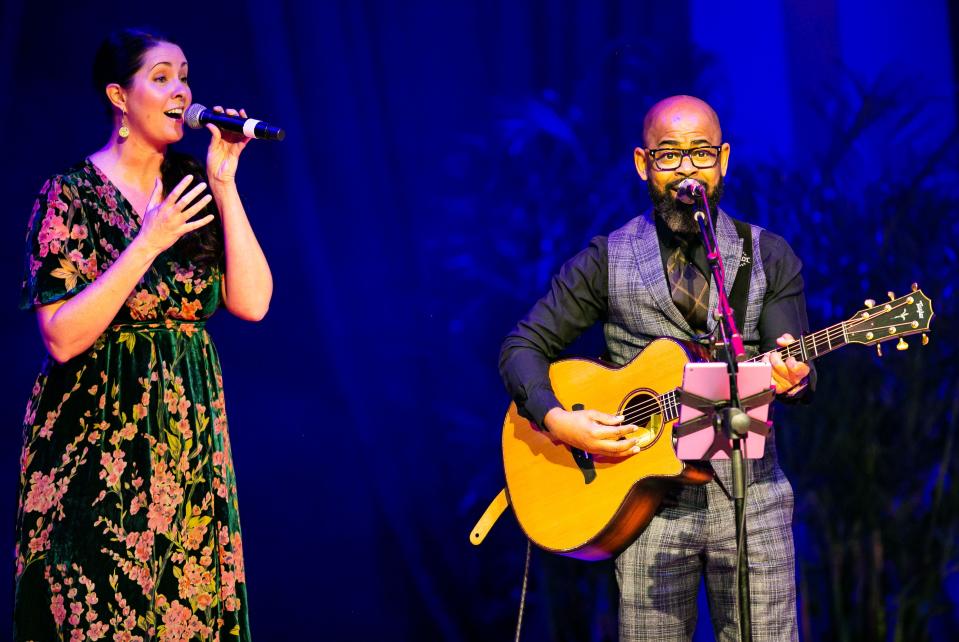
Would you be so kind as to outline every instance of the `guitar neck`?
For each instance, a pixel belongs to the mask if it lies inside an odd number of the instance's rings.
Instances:
[[[849,343],[846,327],[846,322],[841,322],[819,331],[803,335],[797,341],[784,347],[780,347],[747,360],[751,362],[760,361],[765,357],[777,352],[784,360],[789,357],[793,357],[798,361],[807,362],[831,352]]]
[[[890,301],[878,307],[874,301],[867,301],[867,306],[848,319],[819,331],[803,335],[792,343],[746,360],[754,362],[777,352],[784,360],[791,356],[798,361],[809,362],[848,344],[875,345],[885,340],[926,332],[934,315],[930,299],[913,283],[912,293],[897,298],[889,291]],[[677,388],[658,396],[659,406],[666,421],[678,418],[679,410]]]

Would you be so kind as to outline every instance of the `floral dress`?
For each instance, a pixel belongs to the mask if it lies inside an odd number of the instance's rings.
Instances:
[[[235,485],[218,356],[204,325],[220,303],[220,261],[193,262],[190,256],[181,256],[182,239],[153,263],[112,323],[89,350],[61,365],[48,357],[26,407],[17,526],[14,636],[16,640],[107,640],[112,641],[249,640],[245,578]],[[29,308],[74,296],[106,270],[136,235],[140,221],[129,203],[90,161],[45,182],[31,215],[21,307]]]

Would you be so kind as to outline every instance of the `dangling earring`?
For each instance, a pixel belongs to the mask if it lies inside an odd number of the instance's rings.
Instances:
[[[126,113],[124,111],[122,115],[121,125],[118,131],[118,134],[121,139],[126,139],[130,135],[130,131],[128,126],[127,121]]]

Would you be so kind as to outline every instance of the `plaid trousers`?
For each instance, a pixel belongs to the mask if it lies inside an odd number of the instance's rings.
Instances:
[[[719,483],[712,481],[706,485],[682,487],[668,497],[644,532],[616,559],[616,575],[620,590],[620,638],[621,642],[690,640],[696,627],[698,591],[701,577],[705,576],[710,612],[716,639],[722,642],[739,640],[734,504]],[[747,486],[746,517],[753,641],[798,641],[795,576],[795,556],[792,532],[793,496],[792,488],[779,467],[775,465],[770,472]]]

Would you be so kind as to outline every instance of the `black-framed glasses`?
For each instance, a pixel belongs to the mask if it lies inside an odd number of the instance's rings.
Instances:
[[[708,169],[713,167],[717,164],[722,146],[710,146],[697,147],[689,149],[669,148],[649,149],[647,150],[652,158],[655,168],[662,171],[671,171],[679,168],[684,157],[688,156],[693,166],[698,169]]]

